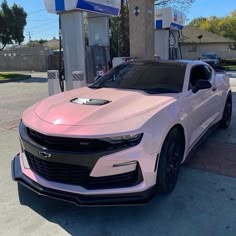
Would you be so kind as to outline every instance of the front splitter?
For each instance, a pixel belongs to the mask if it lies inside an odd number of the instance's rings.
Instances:
[[[19,153],[12,161],[11,167],[12,179],[23,185],[29,189],[40,195],[60,200],[68,202],[75,204],[79,206],[101,206],[128,205],[145,204],[149,202],[154,196],[156,192],[156,188],[155,186],[143,192],[134,193],[120,194],[95,195],[85,195],[79,194],[47,188],[43,186],[32,180],[24,174],[21,168],[20,162],[20,158]]]

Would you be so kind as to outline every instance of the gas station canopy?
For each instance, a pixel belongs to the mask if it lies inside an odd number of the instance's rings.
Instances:
[[[62,13],[68,11],[78,10],[96,13],[108,15],[113,16],[118,16],[120,13],[121,4],[121,0],[44,0],[47,11],[51,13]]]
[[[154,28],[157,29],[168,29],[183,30],[183,29],[185,25],[185,17],[184,13],[169,7],[170,8],[156,9],[155,10],[155,24]]]

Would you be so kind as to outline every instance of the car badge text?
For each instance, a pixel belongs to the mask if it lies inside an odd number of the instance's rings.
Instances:
[[[52,154],[42,151],[39,151],[39,155],[43,158],[45,159],[53,157],[52,156]]]

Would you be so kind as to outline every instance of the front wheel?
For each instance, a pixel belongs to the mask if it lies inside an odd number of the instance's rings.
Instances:
[[[232,95],[230,92],[227,97],[226,103],[224,109],[222,120],[220,122],[220,127],[224,129],[226,129],[230,126],[232,114]]]
[[[169,133],[166,138],[163,145],[160,155],[160,157],[158,167],[157,178],[156,183],[158,192],[163,193],[168,193],[172,192],[176,185],[178,177],[180,166],[183,159],[185,144],[184,135],[180,132],[178,128],[173,128]]]

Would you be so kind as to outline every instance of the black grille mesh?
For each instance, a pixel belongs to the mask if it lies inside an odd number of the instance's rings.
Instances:
[[[142,181],[142,176],[139,165],[138,165],[136,170],[128,173],[110,176],[104,177],[89,177],[91,170],[87,167],[82,167],[84,166],[66,164],[54,162],[49,161],[41,159],[27,152],[26,153],[27,159],[29,163],[31,169],[37,174],[50,181],[74,185],[78,185],[87,189],[101,189],[116,188],[129,187],[134,186],[138,184]]]

